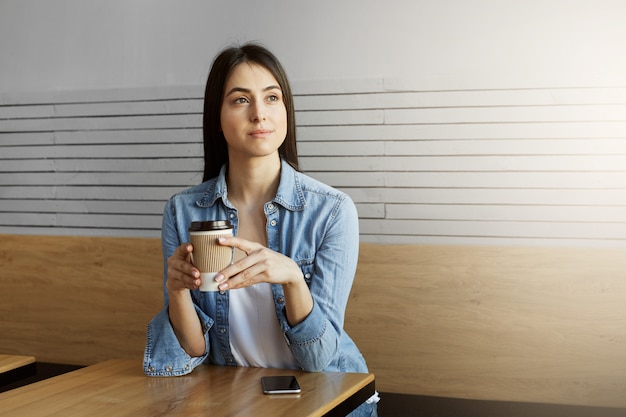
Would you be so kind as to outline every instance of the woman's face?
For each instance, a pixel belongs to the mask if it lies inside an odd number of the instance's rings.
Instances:
[[[280,86],[272,74],[265,67],[252,63],[242,63],[235,67],[226,81],[220,117],[222,131],[226,140],[231,161],[235,158],[257,158],[277,155],[278,149],[285,139],[287,128],[287,114]]]

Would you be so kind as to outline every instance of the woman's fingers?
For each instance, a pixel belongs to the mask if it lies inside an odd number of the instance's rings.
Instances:
[[[238,249],[248,255],[254,251],[266,247],[262,245],[245,239],[235,237],[218,237],[218,243],[223,246],[230,246]]]
[[[193,248],[191,244],[187,243],[186,244],[180,245],[171,256],[167,259],[168,269],[167,287],[171,290],[196,289],[200,286],[200,273],[191,262],[192,257],[191,255]]]
[[[233,289],[247,287],[258,283],[265,282],[279,284],[287,283],[294,275],[297,276],[299,269],[293,260],[260,244],[242,239],[234,237],[220,239],[219,243],[226,246],[232,246],[244,252],[246,256],[230,265],[219,273],[216,277],[220,290]]]
[[[269,259],[262,256],[260,251],[254,252],[238,261],[232,264],[221,272],[215,279],[222,285],[219,286],[220,290],[233,289],[247,287],[262,282],[272,282],[272,278],[269,272],[271,268]]]

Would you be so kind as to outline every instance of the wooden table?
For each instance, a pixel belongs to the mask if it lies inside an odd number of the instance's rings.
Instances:
[[[0,394],[0,409],[3,417],[27,416],[32,417],[50,416],[81,417],[115,416],[150,417],[165,415],[190,417],[265,416],[279,417],[330,416],[344,416],[374,393],[374,375],[351,373],[310,373],[296,371],[256,368],[209,366],[199,366],[189,375],[178,377],[148,377],[144,375],[140,362],[133,360],[111,360]],[[262,393],[260,378],[265,375],[291,375],[296,375],[302,388],[301,394],[266,395]]]
[[[24,378],[35,375],[36,369],[35,357],[31,356],[12,355],[0,354],[0,385],[4,385],[12,383]]]

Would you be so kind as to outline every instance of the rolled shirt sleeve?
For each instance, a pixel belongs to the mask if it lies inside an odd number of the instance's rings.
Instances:
[[[205,343],[207,347],[205,353],[199,357],[191,357],[180,345],[169,319],[168,310],[167,305],[149,322],[147,330],[147,338],[143,364],[145,373],[150,376],[178,376],[188,374],[196,367],[202,363],[209,356],[209,341],[208,330],[213,326],[213,320],[209,317],[196,305],[195,308],[201,322],[205,339]]]

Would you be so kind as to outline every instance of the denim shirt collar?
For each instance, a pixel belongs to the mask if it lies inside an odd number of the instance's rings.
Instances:
[[[306,202],[299,177],[298,172],[285,161],[281,159],[281,169],[279,186],[276,195],[272,201],[291,211],[301,211],[306,207]],[[213,206],[218,199],[222,199],[223,203],[230,208],[234,208],[227,198],[226,169],[226,165],[222,165],[219,176],[208,182],[208,187],[201,197],[195,204],[200,207],[208,207]]]

